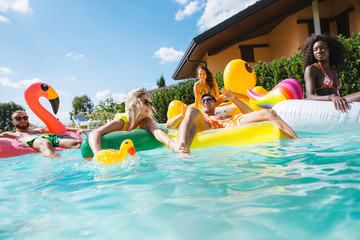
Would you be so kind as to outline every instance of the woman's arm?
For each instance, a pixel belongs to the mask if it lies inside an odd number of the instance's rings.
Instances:
[[[200,81],[199,81],[195,83],[194,86],[195,103],[195,107],[199,109],[201,109],[201,103],[200,105],[201,95],[201,90]]]
[[[149,130],[154,136],[157,140],[163,143],[173,150],[175,152],[190,153],[190,149],[187,146],[178,144],[177,142],[171,139],[170,138],[167,134],[158,128],[152,120],[153,119],[148,118],[146,119],[144,119],[143,122],[144,128]]]
[[[97,129],[93,130],[89,135],[89,137],[88,141],[91,148],[94,154],[99,151],[102,150],[101,145],[101,136],[102,136],[111,132],[116,131],[122,130],[125,124],[125,122],[123,120],[116,118],[112,121],[111,121]]]
[[[223,88],[220,90],[223,96],[228,100],[232,101],[240,110],[243,114],[249,113],[254,111],[247,105],[243,102],[237,98],[235,96],[232,91],[228,88]]]

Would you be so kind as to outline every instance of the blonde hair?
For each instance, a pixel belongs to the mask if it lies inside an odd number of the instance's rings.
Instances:
[[[140,102],[143,95],[150,97],[145,90],[137,88],[129,92],[126,98],[125,105],[125,111],[127,115],[128,119],[128,123],[130,127],[130,128],[134,127],[135,122],[138,117],[140,114],[141,103]],[[151,108],[150,117],[153,121],[154,120]]]
[[[15,118],[15,114],[16,115],[19,113],[23,113],[27,115],[27,113],[23,110],[18,110],[14,112],[13,112],[11,116],[12,120],[16,119]]]

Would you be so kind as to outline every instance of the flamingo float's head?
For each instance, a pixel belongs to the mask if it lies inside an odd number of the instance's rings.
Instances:
[[[59,107],[60,103],[58,95],[56,91],[49,85],[45,83],[42,82],[38,82],[31,85],[26,89],[24,93],[26,102],[27,102],[29,106],[30,106],[29,102],[36,101],[41,97],[44,97],[49,100],[52,107],[54,113],[57,114]]]

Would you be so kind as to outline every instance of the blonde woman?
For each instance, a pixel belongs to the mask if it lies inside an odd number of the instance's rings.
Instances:
[[[127,96],[125,103],[125,113],[119,114],[111,121],[107,123],[103,126],[97,129],[92,131],[89,135],[89,144],[94,154],[99,151],[102,150],[101,145],[101,136],[116,131],[130,131],[136,128],[140,128],[148,130],[152,133],[157,140],[165,144],[175,152],[183,153],[187,153],[190,151],[188,147],[180,145],[175,141],[171,140],[168,135],[161,130],[157,127],[153,118],[152,111],[152,103],[148,94],[142,89],[133,89]]]

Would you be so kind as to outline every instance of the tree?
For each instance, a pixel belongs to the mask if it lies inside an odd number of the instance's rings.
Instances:
[[[12,113],[16,111],[17,110],[25,110],[25,108],[13,102],[8,102],[6,103],[0,103],[0,120],[1,118],[0,125],[0,129],[2,129],[4,131],[10,131],[14,128],[11,117]]]
[[[109,97],[111,98],[109,98],[103,101],[101,99],[98,104],[95,108],[95,111],[106,112],[113,112],[111,113],[124,112],[125,110],[125,103],[123,102],[119,104],[120,103],[115,102],[113,98]]]
[[[85,113],[90,114],[92,113],[94,104],[92,103],[90,98],[86,95],[84,95],[80,97],[75,97],[72,103],[73,109],[73,110],[72,114],[76,115],[80,113],[81,112],[87,112]]]
[[[160,79],[158,79],[156,83],[159,89],[160,88],[166,86],[164,77],[162,76],[164,75],[161,75]]]

